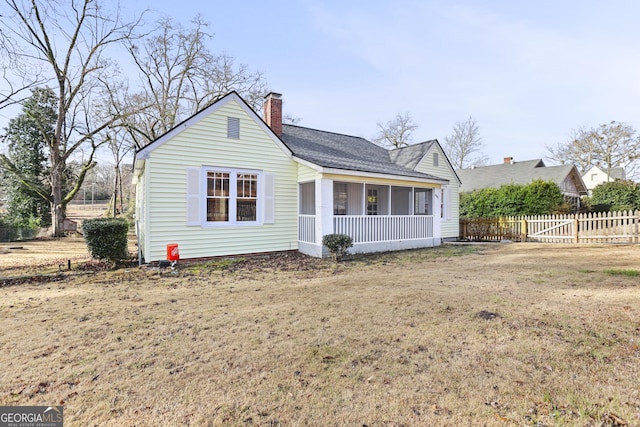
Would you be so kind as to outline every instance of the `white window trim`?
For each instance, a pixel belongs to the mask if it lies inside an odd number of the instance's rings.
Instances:
[[[264,177],[262,171],[245,169],[223,168],[204,166],[202,172],[200,179],[201,197],[201,227],[233,227],[260,226],[264,224],[263,210],[264,198]],[[229,173],[229,221],[207,221],[207,176],[208,172]],[[256,221],[237,221],[237,174],[253,174],[257,175],[257,183],[258,187],[256,205]]]

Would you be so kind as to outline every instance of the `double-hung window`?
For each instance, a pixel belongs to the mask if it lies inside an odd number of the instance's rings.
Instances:
[[[206,217],[208,222],[229,222],[230,174],[227,172],[207,172],[207,200],[206,207],[207,213]]]
[[[258,171],[218,170],[206,170],[206,222],[213,224],[257,224],[260,219],[258,214],[259,194],[261,175]]]
[[[257,221],[257,191],[258,187],[257,183],[258,179],[258,175],[253,173],[239,173],[237,176],[236,221],[240,222],[253,221]]]

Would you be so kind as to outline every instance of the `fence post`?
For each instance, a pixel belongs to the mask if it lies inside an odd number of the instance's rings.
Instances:
[[[573,224],[573,242],[577,244],[578,242],[579,244],[579,231],[578,226],[579,228],[579,223],[577,213],[574,217]]]
[[[527,227],[527,221],[526,219],[522,219],[521,222],[521,242],[526,242],[527,240],[527,236],[528,232]]]

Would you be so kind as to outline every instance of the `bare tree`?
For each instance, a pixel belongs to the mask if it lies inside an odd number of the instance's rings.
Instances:
[[[233,57],[226,54],[213,54],[206,45],[212,36],[206,32],[207,25],[199,15],[191,21],[192,26],[186,29],[167,18],[159,22],[158,28],[143,40],[129,44],[128,49],[140,74],[140,90],[126,94],[114,100],[114,111],[127,116],[127,126],[133,143],[139,148],[154,140],[177,125],[182,120],[206,107],[232,90],[239,92],[255,110],[262,105],[263,96],[268,91],[262,73],[251,72],[245,64],[236,65]]]
[[[486,165],[489,159],[481,152],[484,146],[477,122],[471,116],[464,121],[456,122],[453,127],[453,133],[449,136],[445,137],[443,147],[454,168],[459,169],[468,167]]]
[[[125,208],[122,175],[122,164],[124,160],[131,152],[133,148],[128,139],[123,127],[112,133],[109,138],[108,147],[110,150],[114,163],[114,172],[113,201],[112,212],[114,219],[120,213],[124,212]]]
[[[562,163],[574,163],[581,172],[585,172],[592,166],[598,164],[604,167],[609,176],[613,167],[624,167],[627,176],[632,177],[637,174],[638,164],[640,157],[640,137],[636,137],[636,132],[631,126],[621,122],[611,121],[610,123],[590,128],[583,127],[572,131],[566,143],[559,143],[554,146],[546,146],[548,154],[547,158]]]
[[[378,133],[373,139],[373,141],[380,145],[390,147],[398,148],[407,145],[411,142],[412,133],[416,130],[418,126],[413,120],[408,111],[404,113],[398,113],[395,118],[385,123],[378,122],[377,125],[378,129]]]
[[[40,64],[28,60],[23,56],[21,51],[9,32],[0,30],[0,109],[5,107],[23,102],[30,94],[31,90],[46,83],[46,78],[41,74]],[[0,19],[5,18],[0,14]]]
[[[123,22],[118,9],[110,12],[103,8],[104,4],[99,0],[73,0],[65,2],[53,2],[40,0],[5,0],[6,6],[0,24],[0,29],[11,42],[16,60],[23,65],[33,62],[41,64],[44,75],[52,82],[58,97],[57,121],[53,137],[44,136],[49,155],[53,235],[62,236],[66,206],[79,190],[88,170],[95,166],[94,156],[97,148],[108,141],[103,137],[105,130],[119,118],[115,116],[101,117],[93,113],[92,109],[101,92],[105,89],[103,83],[113,72],[112,64],[105,57],[105,52],[109,46],[129,40],[140,21]],[[87,149],[88,156],[83,161],[75,182],[67,192],[64,187],[64,172],[73,155],[83,147]]]
[[[299,124],[302,120],[302,118],[300,117],[289,114],[285,114],[282,121],[286,124],[295,125]]]
[[[546,145],[547,154],[546,158],[559,163],[570,163],[575,164],[580,171],[584,172],[590,168],[596,161],[595,154],[597,150],[596,137],[592,130],[586,127],[582,127],[577,129],[572,130],[566,142],[557,144],[554,146]]]

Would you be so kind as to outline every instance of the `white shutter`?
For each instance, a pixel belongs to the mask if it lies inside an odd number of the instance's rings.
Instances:
[[[200,217],[201,213],[200,207],[201,195],[200,189],[201,169],[199,168],[187,168],[186,171],[187,184],[186,193],[186,226],[197,226],[201,225]]]
[[[450,218],[451,206],[451,189],[449,186],[445,186],[447,187],[444,187],[443,198],[443,207],[444,211],[443,216],[443,220],[448,221],[452,218]]]
[[[275,223],[275,175],[271,173],[264,173],[264,204],[263,202],[264,210],[264,224],[271,224]]]

